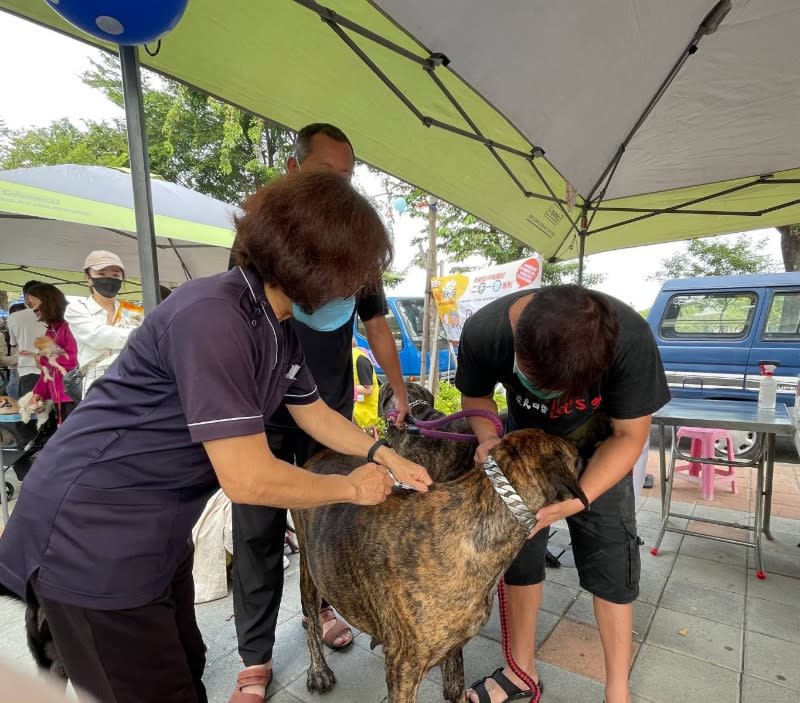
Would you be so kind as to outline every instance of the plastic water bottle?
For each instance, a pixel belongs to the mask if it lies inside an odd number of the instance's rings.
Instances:
[[[760,368],[761,378],[758,397],[758,410],[763,411],[774,411],[776,407],[777,383],[774,377],[774,373],[777,363],[773,362],[760,362]]]

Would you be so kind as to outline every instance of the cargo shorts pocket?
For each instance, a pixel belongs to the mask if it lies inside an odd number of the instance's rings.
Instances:
[[[641,568],[641,557],[639,547],[639,542],[636,527],[636,520],[634,515],[622,517],[621,521],[627,537],[628,564],[627,573],[627,584],[629,588],[634,589],[638,592]]]

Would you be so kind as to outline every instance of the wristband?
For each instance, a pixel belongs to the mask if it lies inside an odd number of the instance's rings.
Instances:
[[[375,462],[374,456],[378,449],[383,446],[388,446],[386,441],[383,439],[379,439],[371,446],[367,453],[367,462]]]

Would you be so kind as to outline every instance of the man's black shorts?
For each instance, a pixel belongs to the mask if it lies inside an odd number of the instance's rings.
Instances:
[[[613,603],[626,604],[635,600],[639,593],[640,559],[635,517],[635,502],[632,477],[629,473],[622,480],[593,502],[589,511],[585,510],[567,519],[572,541],[572,548],[581,586],[594,595]],[[507,585],[535,585],[545,580],[545,553],[549,529],[542,529],[534,538],[527,540],[505,575]]]

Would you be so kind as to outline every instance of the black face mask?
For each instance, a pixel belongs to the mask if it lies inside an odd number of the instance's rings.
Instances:
[[[120,291],[123,281],[120,279],[104,277],[99,277],[95,278],[91,278],[91,285],[100,295],[106,298],[114,298]]]

